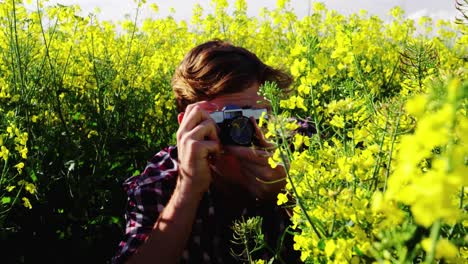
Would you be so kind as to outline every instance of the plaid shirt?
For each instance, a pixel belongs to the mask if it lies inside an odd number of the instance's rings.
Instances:
[[[257,203],[254,197],[252,197],[251,206],[245,207],[240,215],[234,215],[225,208],[216,205],[217,194],[212,185],[209,191],[205,193],[199,205],[191,234],[181,259],[180,263],[238,263],[240,262],[231,256],[230,251],[235,245],[231,243],[232,237],[232,220],[257,216],[263,216],[262,228],[265,239],[271,248],[275,249],[285,229],[289,224],[289,218],[284,209],[277,207],[274,200],[270,203]],[[158,217],[168,202],[175,188],[178,176],[177,147],[168,147],[156,154],[151,160],[141,175],[127,179],[124,184],[124,189],[127,193],[128,199],[126,218],[127,224],[124,238],[119,244],[117,254],[112,258],[112,263],[124,263],[148,237]],[[292,235],[286,234],[284,240],[284,246],[281,254],[285,263],[296,263],[300,254],[292,249]],[[272,255],[268,252],[261,252],[254,257],[268,260]],[[241,252],[241,249],[234,252]]]

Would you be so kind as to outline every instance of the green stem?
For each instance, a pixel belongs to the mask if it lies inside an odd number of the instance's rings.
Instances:
[[[4,160],[4,165],[2,171],[2,173],[0,177],[0,189],[1,191],[1,187],[3,183],[3,180],[6,175],[8,171],[8,159]]]
[[[459,205],[459,209],[462,209],[463,208],[464,194],[464,189],[465,187],[463,186],[461,187],[460,188],[460,194]]]
[[[10,207],[6,209],[1,212],[0,211],[0,215],[3,214],[4,214],[11,210],[18,199],[23,189],[24,185],[25,184],[22,184],[19,190],[18,190],[16,195],[12,202],[10,203]]]
[[[243,243],[246,255],[247,255],[248,263],[253,263],[252,260],[252,259],[249,249],[248,243],[248,239],[246,235],[244,235],[243,238]]]
[[[13,22],[14,38],[15,44],[14,42],[15,52],[17,57],[19,77],[21,85],[20,91],[21,89],[21,93],[23,96],[24,86],[25,86],[24,79],[24,75],[22,67],[21,54],[19,49],[19,45],[17,27],[16,7],[15,1],[12,1],[13,7]]]
[[[301,210],[305,216],[307,220],[318,237],[321,239],[323,236],[317,229],[317,228],[308,213],[303,203],[301,198],[298,193],[296,187],[290,174],[289,173],[289,168],[285,168],[286,170],[287,177],[291,185],[294,194],[297,199],[296,200]],[[281,157],[283,162],[286,166],[286,157],[285,157],[283,152],[281,150]]]
[[[402,111],[402,107],[400,104],[400,110],[398,114],[397,121],[392,138],[390,150],[388,160],[388,164],[387,169],[385,175],[385,179],[384,183],[383,192],[385,193],[387,185],[388,178],[390,173],[391,167],[392,156],[396,139],[396,137],[400,122],[401,118]]]
[[[275,118],[274,123],[275,131],[277,131],[276,128],[279,127],[279,131],[281,144],[277,141],[277,145],[280,145],[280,153],[281,159],[284,165],[286,176],[290,183],[297,202],[302,212],[311,226],[313,230],[320,239],[324,236],[318,231],[316,226],[309,215],[303,203],[301,198],[298,193],[292,177],[289,172],[290,166],[290,160],[291,159],[287,158],[292,156],[290,148],[287,144],[287,140],[285,136],[285,132],[282,126],[278,125],[278,122]],[[274,95],[277,95],[277,87],[273,84],[269,84],[265,88],[265,94],[271,102],[272,110],[272,114],[277,117],[279,113],[279,107],[278,98]],[[286,150],[286,154],[282,151],[282,150]]]
[[[440,234],[441,225],[441,221],[439,218],[433,225],[431,229],[430,240],[431,238],[431,247],[426,257],[425,262],[426,264],[430,264],[434,262],[435,256],[436,247]]]
[[[374,190],[376,190],[378,186],[378,177],[377,177],[379,166],[380,168],[379,164],[381,159],[381,153],[383,148],[383,144],[385,140],[385,137],[386,133],[389,123],[389,116],[387,116],[385,127],[383,131],[382,137],[381,140],[379,147],[379,151],[376,163],[375,162],[372,178],[374,181]]]
[[[132,31],[131,33],[129,42],[127,48],[127,52],[124,65],[128,65],[128,62],[130,57],[132,44],[133,44],[133,40],[134,40],[137,29],[137,24],[140,10],[141,4],[141,0],[138,3],[135,16],[134,19]],[[121,80],[119,84],[118,90],[118,94],[120,97],[121,87],[122,89],[123,80]]]
[[[317,109],[314,104],[315,104],[314,99],[315,101],[314,95],[314,91],[311,86],[310,92],[311,96],[312,104],[314,106],[312,112],[313,110],[314,125],[317,133],[319,145],[321,150],[323,147],[321,137],[321,132],[317,116],[318,114],[316,109]]]
[[[51,86],[54,88],[55,110],[58,114],[61,123],[65,132],[66,138],[69,144],[72,146],[73,142],[71,138],[71,134],[69,130],[62,111],[62,105],[60,101],[59,86],[63,86],[63,80],[58,77],[57,70],[52,61],[49,48],[51,44],[53,39],[53,35],[56,33],[56,29],[59,23],[58,15],[55,21],[53,28],[52,26],[51,35],[50,40],[48,43],[46,36],[44,28],[41,21],[41,24],[40,22],[41,32],[45,46],[45,57],[47,61],[51,71],[52,75]],[[66,72],[66,64],[63,71]],[[70,54],[70,52],[67,59],[67,64]],[[61,77],[63,78],[63,74]]]

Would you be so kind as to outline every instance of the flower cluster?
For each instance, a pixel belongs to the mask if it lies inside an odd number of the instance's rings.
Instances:
[[[30,209],[32,208],[29,198],[37,198],[31,195],[36,195],[36,186],[33,182],[37,180],[33,175],[29,175],[30,172],[24,172],[25,167],[28,157],[28,133],[21,130],[15,123],[15,114],[11,112],[4,113],[2,108],[0,108],[0,113],[4,114],[4,119],[0,123],[0,127],[4,132],[0,134],[0,210],[0,218],[4,218],[14,205],[21,201],[23,206]]]
[[[458,45],[467,41],[463,36],[450,35],[447,27],[457,25],[445,23],[444,36],[449,34],[452,45],[426,35],[416,35],[413,20],[403,20],[402,9],[392,9],[393,22],[385,24],[376,17],[369,17],[364,13],[347,17],[325,9],[321,4],[315,4],[315,14],[295,24],[299,28],[304,27],[304,32],[315,32],[306,36],[301,34],[292,40],[290,55],[291,74],[296,78],[295,93],[286,99],[272,97],[271,87],[264,88],[265,94],[283,117],[272,118],[267,125],[270,138],[276,141],[279,147],[269,161],[273,167],[282,164],[288,168],[288,182],[285,193],[278,194],[278,205],[293,206],[292,222],[296,229],[295,248],[301,251],[301,260],[307,263],[365,263],[372,262],[403,263],[420,260],[430,263],[437,259],[456,264],[467,258],[466,239],[466,179],[468,158],[466,140],[466,63],[462,60],[465,49]],[[317,126],[317,133],[309,138],[296,134],[293,151],[284,141],[292,132],[286,128],[293,125],[287,122],[291,116],[309,116]],[[461,79],[450,79],[456,71]]]

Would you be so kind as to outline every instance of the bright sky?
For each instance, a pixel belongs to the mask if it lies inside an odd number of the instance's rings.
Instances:
[[[356,12],[362,9],[366,10],[372,15],[378,15],[384,19],[388,16],[388,11],[395,6],[401,6],[405,11],[407,17],[416,19],[422,16],[429,16],[435,19],[453,19],[460,14],[455,8],[455,0],[325,0],[321,1],[307,0],[291,0],[291,6],[299,17],[306,16],[313,2],[324,2],[328,9],[333,9],[343,14],[348,14]],[[136,8],[135,0],[50,0],[49,3],[76,4],[80,5],[84,14],[87,14],[97,8],[101,10],[99,17],[104,20],[119,20],[124,18],[126,14],[133,16]],[[193,7],[195,3],[199,3],[208,12],[213,9],[210,5],[211,0],[147,0],[147,6],[151,3],[156,3],[160,9],[158,16],[163,17],[170,15],[170,8],[173,7],[177,12],[171,15],[178,20],[182,19],[189,20],[191,16]],[[248,14],[252,16],[256,15],[261,7],[274,8],[276,4],[276,0],[247,0],[248,6]],[[155,16],[148,10],[142,10],[142,17]],[[228,0],[229,3],[234,3],[234,0]]]

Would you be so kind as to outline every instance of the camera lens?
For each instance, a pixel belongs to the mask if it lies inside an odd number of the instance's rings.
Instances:
[[[252,142],[252,137],[254,133],[254,127],[250,119],[244,116],[240,116],[231,120],[229,127],[229,135],[231,139],[235,144],[242,145],[250,145]]]

